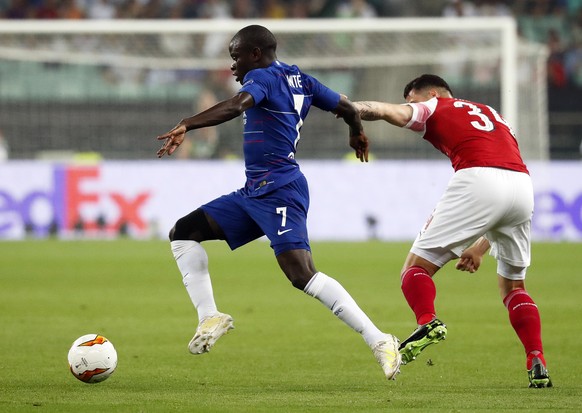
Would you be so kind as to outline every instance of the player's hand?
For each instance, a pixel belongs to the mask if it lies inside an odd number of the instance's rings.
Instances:
[[[455,266],[457,270],[463,271],[467,271],[471,273],[475,273],[479,268],[481,264],[482,260],[482,256],[474,251],[470,247],[464,251]]]
[[[162,158],[164,154],[172,155],[177,148],[181,145],[185,138],[186,128],[184,125],[179,124],[170,131],[165,134],[158,136],[156,140],[164,140],[164,143],[157,153],[158,158]]]
[[[366,135],[363,132],[358,135],[354,135],[350,136],[349,142],[350,146],[355,150],[356,157],[362,162],[368,162],[369,143]]]

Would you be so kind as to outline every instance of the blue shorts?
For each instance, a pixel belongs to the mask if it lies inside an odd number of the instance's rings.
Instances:
[[[300,249],[310,250],[306,221],[309,204],[309,194],[307,180],[302,176],[297,179],[269,193],[259,197],[247,197],[239,190],[220,197],[202,206],[202,210],[212,217],[224,232],[227,243],[232,250],[260,237],[266,235],[276,255],[289,250]]]

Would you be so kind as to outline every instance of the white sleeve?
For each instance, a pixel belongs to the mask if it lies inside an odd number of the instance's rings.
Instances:
[[[425,102],[411,103],[407,103],[407,105],[411,106],[413,110],[412,116],[410,120],[404,127],[412,130],[418,132],[424,132],[425,128],[425,124],[428,119],[434,112],[438,103],[436,96]]]

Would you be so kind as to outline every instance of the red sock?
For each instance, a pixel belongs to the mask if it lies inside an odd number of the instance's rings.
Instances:
[[[413,266],[405,270],[401,278],[401,287],[404,295],[410,307],[414,312],[419,325],[425,324],[434,319],[436,315],[434,303],[436,296],[436,287],[431,277],[424,268],[417,266]]]
[[[527,357],[527,370],[531,369],[531,360],[535,357],[540,358],[545,366],[545,361],[543,355],[543,349],[541,337],[541,322],[539,312],[537,306],[533,300],[524,289],[517,289],[508,294],[503,301],[508,310],[510,322],[516,332],[524,347]]]
[[[530,370],[532,367],[534,357],[535,358],[539,358],[544,366],[547,367],[545,359],[543,353],[539,351],[533,351],[527,354],[526,370]]]

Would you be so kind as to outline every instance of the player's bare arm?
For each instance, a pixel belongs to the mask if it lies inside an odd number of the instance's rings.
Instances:
[[[383,120],[396,126],[403,127],[409,122],[412,117],[413,109],[409,105],[397,104],[393,104],[384,102],[370,101],[359,101],[354,103],[360,114],[361,120],[370,121]]]
[[[490,243],[485,237],[481,237],[472,245],[464,251],[456,264],[456,269],[463,271],[468,271],[472,273],[476,272],[479,268],[481,264],[483,257],[490,247]]]
[[[368,162],[369,143],[364,131],[358,111],[354,104],[346,96],[341,95],[338,105],[333,112],[338,118],[342,118],[349,127],[349,145],[355,150],[356,156],[361,162]]]
[[[191,130],[214,126],[221,124],[241,115],[247,109],[254,105],[254,100],[249,93],[242,92],[229,99],[222,101],[211,107],[191,117],[181,120],[173,129],[166,133],[157,137],[158,140],[164,140],[165,142],[157,153],[159,158],[166,154],[171,156],[177,148],[181,145],[185,138],[185,133]]]

